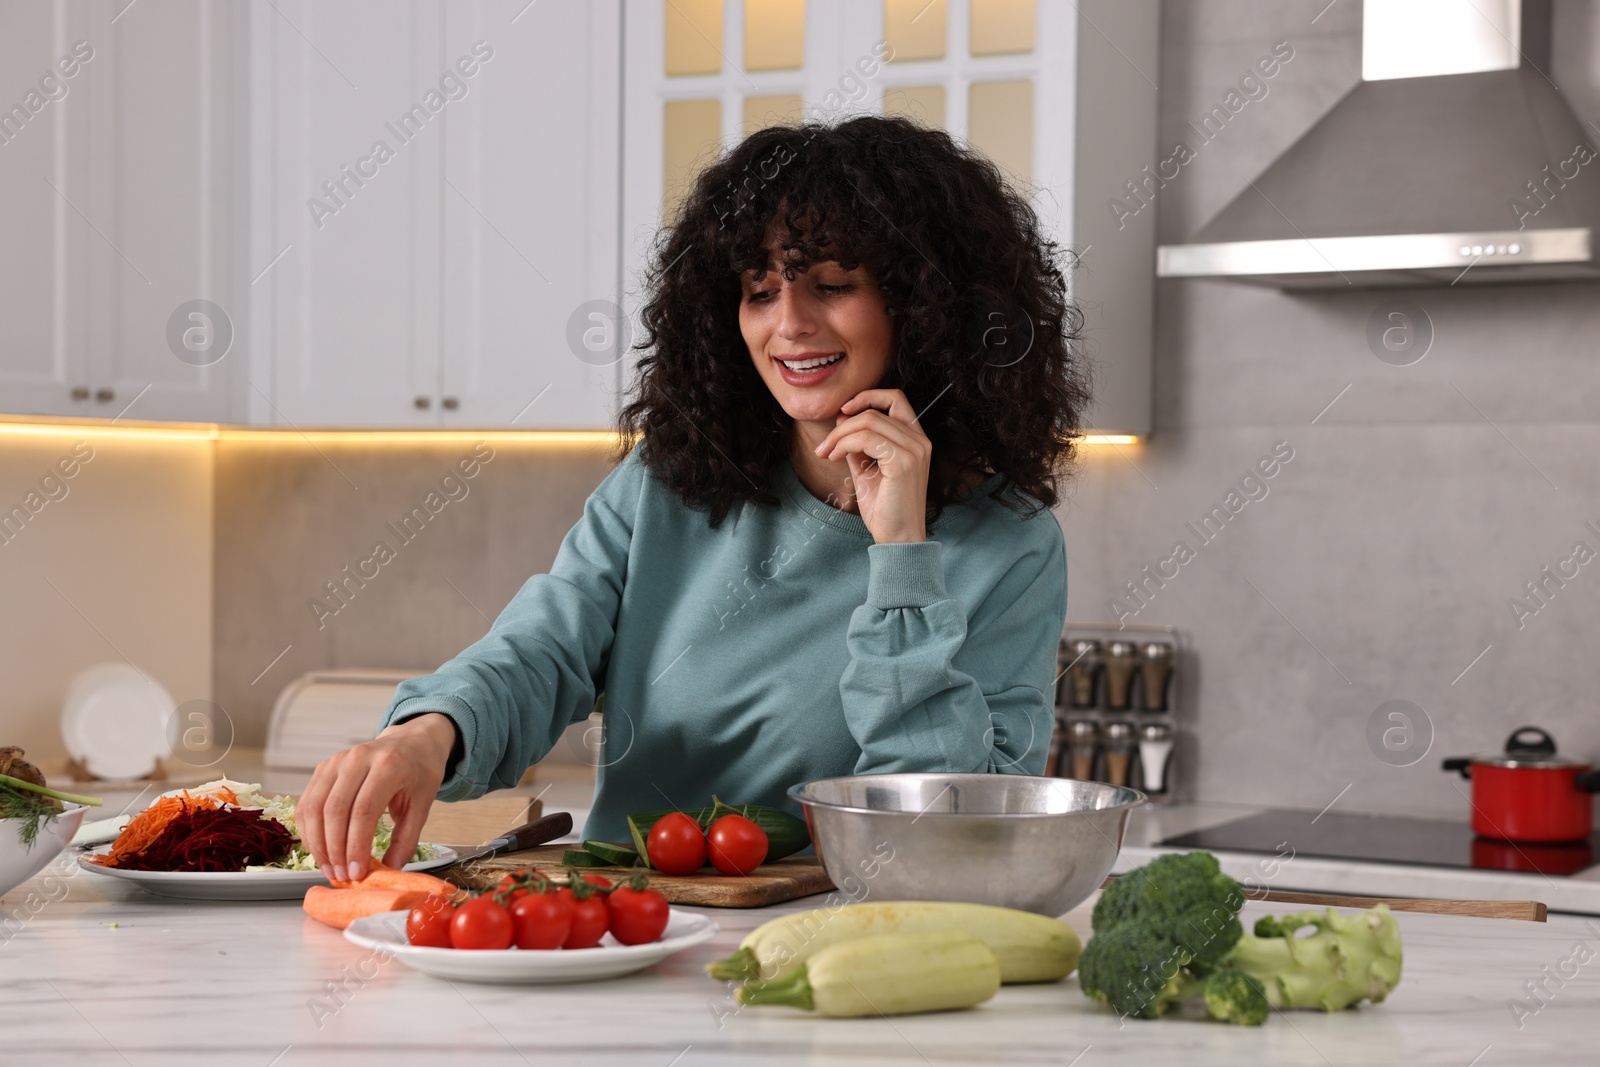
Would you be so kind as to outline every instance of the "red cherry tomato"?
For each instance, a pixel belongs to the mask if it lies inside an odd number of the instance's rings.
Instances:
[[[636,890],[624,885],[611,892],[607,898],[611,932],[620,944],[631,945],[651,943],[659,939],[667,926],[669,915],[669,906],[665,897],[654,889]]]
[[[497,886],[495,892],[504,894],[505,906],[509,907],[514,901],[528,895],[529,891],[527,887],[521,887],[513,888],[518,872],[513,872],[505,875]]]
[[[451,922],[450,935],[453,948],[472,950],[495,950],[509,948],[513,942],[514,926],[510,913],[488,894],[468,900],[457,908]]]
[[[604,896],[598,893],[583,900],[575,900],[571,890],[564,888],[557,893],[571,901],[572,917],[571,930],[562,945],[563,949],[580,949],[596,947],[609,928],[609,916]]]
[[[533,894],[520,896],[511,903],[509,913],[513,923],[513,942],[519,950],[548,950],[561,948],[571,933],[573,921],[573,904],[570,894],[564,896],[559,893]]]
[[[451,929],[455,909],[445,897],[438,895],[431,895],[410,910],[406,923],[407,942],[414,946],[452,948]]]
[[[767,834],[754,822],[738,814],[728,814],[719,818],[713,823],[707,836],[710,861],[719,872],[730,875],[748,875],[766,859],[769,845]]]
[[[609,889],[613,884],[611,880],[601,875],[590,873],[583,873],[581,876],[583,881],[598,887]]]
[[[704,833],[694,819],[680,812],[674,812],[659,819],[652,828],[647,839],[647,851],[650,864],[665,874],[676,875],[690,874],[704,866],[706,861],[706,841]]]

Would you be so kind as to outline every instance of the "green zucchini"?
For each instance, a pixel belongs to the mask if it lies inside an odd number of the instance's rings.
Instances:
[[[640,855],[635,848],[629,845],[593,840],[587,840],[582,843],[584,851],[614,866],[631,867],[637,863]]]
[[[694,819],[702,830],[708,830],[715,818],[732,813],[743,815],[761,828],[768,837],[768,852],[765,862],[772,862],[801,851],[811,843],[805,822],[781,809],[759,805],[731,806],[713,798],[714,804],[700,808],[682,809],[682,813]],[[650,831],[656,821],[678,809],[667,809],[631,814],[627,819],[639,859],[645,866],[649,866],[646,843]]]
[[[946,929],[907,933],[889,933],[858,938],[826,947],[780,979],[747,981],[736,994],[739,1004],[780,1004],[818,1012],[829,1017],[854,1017],[940,1011],[972,1007],[993,997],[1001,985],[1000,966],[994,954],[982,940],[962,930]]]
[[[607,867],[615,865],[583,849],[568,849],[563,852],[562,865],[566,867]]]

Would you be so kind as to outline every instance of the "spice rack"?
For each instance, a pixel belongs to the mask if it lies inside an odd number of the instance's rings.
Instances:
[[[1068,623],[1058,646],[1058,673],[1055,697],[1056,724],[1046,774],[1127,785],[1144,790],[1154,803],[1168,803],[1175,795],[1176,746],[1180,741],[1180,707],[1186,656],[1181,634],[1174,626],[1157,624]]]

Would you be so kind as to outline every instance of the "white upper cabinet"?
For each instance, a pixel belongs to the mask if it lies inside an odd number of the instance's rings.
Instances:
[[[25,414],[209,420],[227,417],[229,377],[243,359],[232,331],[236,204],[231,202],[236,143],[233,85],[234,7],[191,0],[163,0],[120,12],[117,5],[59,0],[52,3],[7,4],[0,16],[0,70],[9,74],[0,105],[0,249],[0,309],[7,346],[0,368],[0,411]]]
[[[252,189],[252,255],[266,272],[251,286],[257,378],[250,399],[251,421],[296,425],[595,427],[610,423],[617,383],[616,357],[580,359],[567,344],[567,322],[591,301],[614,302],[617,285],[618,10],[616,3],[371,0],[334,4],[281,0],[252,7],[252,51],[257,67],[251,96],[258,182]]]
[[[284,425],[436,425],[441,343],[444,116],[449,107],[435,85],[445,62],[443,6],[439,0],[356,0],[332,4],[303,0],[251,4],[251,314],[252,383],[247,399],[249,422]]]
[[[27,95],[19,97],[8,84],[0,113],[0,194],[5,205],[0,218],[0,310],[7,350],[0,362],[0,407],[8,412],[91,415],[85,307],[87,292],[86,239],[95,236],[61,196],[82,196],[84,182],[67,180],[70,170],[59,163],[69,148],[68,111],[83,112],[89,81],[83,62],[74,55],[68,34],[80,27],[66,24],[64,5],[12,5],[4,15],[5,32],[0,32],[0,71],[28,72]],[[70,306],[58,305],[57,296],[78,295]]]
[[[446,54],[454,61],[493,49],[473,80],[471,95],[447,108],[442,227],[445,305],[441,389],[444,424],[605,428],[613,423],[620,362],[617,339],[621,7],[615,2],[519,1],[507,4],[451,2]]]

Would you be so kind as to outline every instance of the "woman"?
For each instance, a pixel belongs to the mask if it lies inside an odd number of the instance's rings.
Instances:
[[[1051,512],[1087,394],[1070,346],[1079,322],[1034,212],[991,164],[937,132],[898,118],[860,117],[838,124],[762,129],[704,172],[654,252],[635,389],[621,416],[622,460],[591,496],[548,573],[531,577],[484,637],[432,674],[402,684],[376,738],[319,765],[299,805],[301,834],[331,877],[360,877],[380,812],[396,819],[390,862],[410,856],[430,805],[512,785],[604,696],[604,739],[596,798],[585,837],[627,841],[626,813],[707,804],[713,792],[729,802],[786,805],[789,786],[822,777],[893,771],[1042,771],[1051,731],[1056,649],[1065,618],[1066,570],[1062,533]]]

